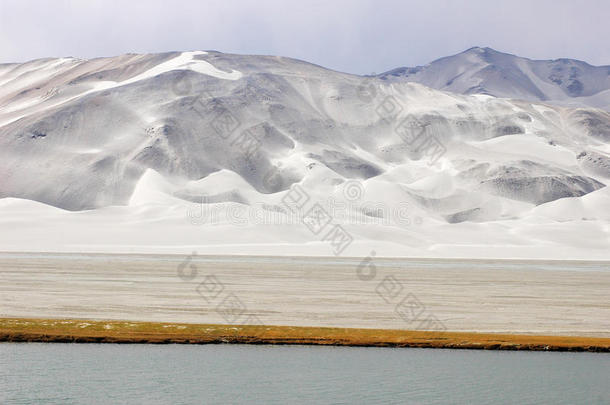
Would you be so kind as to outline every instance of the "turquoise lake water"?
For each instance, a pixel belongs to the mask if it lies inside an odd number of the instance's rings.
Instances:
[[[0,404],[217,404],[250,403],[273,404],[493,404],[610,404],[610,355],[585,353],[514,352],[463,350],[231,345],[140,345],[0,343]]]

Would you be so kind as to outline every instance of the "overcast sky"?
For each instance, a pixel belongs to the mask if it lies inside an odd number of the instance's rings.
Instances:
[[[488,46],[497,50],[537,59],[576,58],[597,65],[610,64],[610,0],[474,0],[470,1],[348,0],[216,0],[212,1],[62,0],[0,0],[0,62],[20,62],[42,57],[72,56],[85,58],[114,55],[130,52],[157,52],[177,50],[215,50],[234,53],[282,55],[302,59],[341,71],[364,74],[385,71],[395,67],[422,65],[440,57],[460,52],[473,46]]]

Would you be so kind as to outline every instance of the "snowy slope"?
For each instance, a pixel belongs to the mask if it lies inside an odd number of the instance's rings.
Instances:
[[[478,95],[464,95],[436,90],[396,77],[363,77],[336,72],[301,61],[281,57],[233,55],[214,52],[177,52],[84,60],[46,59],[0,67],[0,227],[15,229],[0,236],[2,250],[26,250],[179,252],[194,249],[211,253],[332,254],[322,232],[301,218],[316,201],[326,210],[330,225],[341,224],[355,241],[342,254],[356,256],[375,250],[381,255],[601,258],[609,258],[608,183],[610,179],[610,114],[599,109],[571,108]],[[285,203],[295,185],[308,194],[308,204],[295,214]]]

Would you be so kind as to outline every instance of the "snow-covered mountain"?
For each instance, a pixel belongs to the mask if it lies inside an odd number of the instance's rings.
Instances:
[[[382,74],[378,77],[388,80],[408,81],[417,82],[433,88],[464,94],[486,94],[498,97],[548,102],[568,106],[588,106],[610,110],[610,66],[594,66],[582,61],[571,59],[543,60],[532,60],[496,51],[490,48],[474,47],[459,54],[439,59],[425,66],[397,68]]]
[[[5,250],[180,251],[187,249],[215,253],[329,254],[321,232],[301,217],[318,201],[330,223],[342,225],[355,241],[343,254],[357,256],[375,249],[379,254],[429,256],[608,257],[610,209],[610,113],[594,108],[567,108],[537,102],[517,78],[512,85],[529,101],[498,98],[456,87],[454,93],[429,88],[398,72],[377,77],[364,77],[337,72],[297,60],[282,57],[234,55],[215,52],[174,52],[83,60],[71,58],[34,60],[25,64],[0,64],[0,224],[15,230],[2,234],[0,244]],[[307,195],[307,204],[295,215],[286,204],[295,185]],[[597,77],[584,71],[577,79],[583,86],[581,94],[588,95]],[[421,77],[433,78],[431,66],[420,69]],[[491,51],[470,50],[465,55]]]

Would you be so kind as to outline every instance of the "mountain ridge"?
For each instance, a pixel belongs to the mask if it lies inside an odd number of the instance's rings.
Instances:
[[[208,241],[225,244],[231,241],[213,231],[220,225],[240,244],[306,242],[313,236],[304,223],[297,223],[287,235],[285,223],[257,222],[259,218],[291,219],[282,203],[295,185],[307,191],[311,201],[319,201],[337,222],[352,231],[357,240],[379,243],[392,248],[441,250],[456,244],[447,239],[449,234],[473,245],[485,243],[478,232],[488,229],[497,244],[509,237],[511,245],[523,246],[525,235],[549,241],[549,246],[565,246],[566,234],[582,228],[597,236],[590,249],[599,249],[607,235],[610,165],[610,113],[594,108],[566,108],[545,103],[443,91],[405,80],[355,76],[289,58],[196,51],[121,56],[83,61],[64,59],[41,60],[0,70],[0,214],[0,223],[9,224],[26,213],[71,221],[81,217],[85,224],[97,223],[99,216],[123,229],[134,227],[148,236],[150,225],[169,237],[190,224],[201,224]],[[204,221],[200,212],[208,210],[225,216],[214,223]],[[45,210],[24,200],[37,201],[66,211]],[[234,210],[248,214],[235,229]],[[73,225],[90,244],[95,242],[77,225]],[[427,229],[412,227],[424,223]]]

